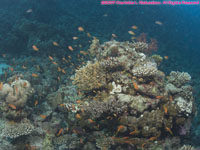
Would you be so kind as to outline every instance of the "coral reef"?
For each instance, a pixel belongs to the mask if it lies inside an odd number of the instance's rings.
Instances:
[[[13,139],[17,138],[21,136],[30,134],[34,129],[34,126],[29,123],[31,122],[24,121],[26,122],[22,121],[24,122],[11,124],[5,125],[7,126],[3,129],[2,133],[3,131],[3,136],[8,138]]]
[[[193,104],[194,100],[191,86],[186,84],[191,80],[189,73],[173,72],[166,78],[164,73],[158,70],[157,66],[161,63],[162,59],[158,56],[150,57],[142,53],[147,46],[147,43],[141,43],[119,42],[115,41],[105,42],[101,46],[96,38],[93,44],[93,53],[97,54],[97,57],[92,60],[77,70],[73,78],[72,76],[73,83],[77,86],[79,91],[82,95],[81,102],[76,105],[77,121],[80,126],[90,128],[90,130],[104,129],[108,131],[115,143],[114,147],[118,145],[127,143],[132,144],[137,147],[149,148],[153,145],[153,141],[164,142],[162,141],[170,136],[179,135],[179,132],[175,130],[182,127],[191,118],[194,113],[193,108]],[[102,148],[99,143],[96,147]],[[102,140],[98,138],[97,143]]]

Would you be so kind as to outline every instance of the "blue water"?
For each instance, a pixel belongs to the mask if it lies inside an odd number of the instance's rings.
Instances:
[[[191,120],[192,123],[189,135],[180,138],[182,145],[189,144],[197,147],[200,146],[199,140],[200,136],[200,115],[198,111],[200,108],[200,63],[199,59],[200,55],[200,5],[174,6],[164,5],[160,6],[137,6],[133,5],[129,6],[123,6],[115,5],[109,6],[101,5],[100,1],[94,0],[36,0],[32,1],[26,0],[0,0],[0,55],[4,54],[7,56],[2,58],[4,63],[13,67],[14,71],[10,71],[7,67],[7,75],[1,75],[1,81],[5,83],[9,82],[8,78],[17,74],[22,74],[26,80],[31,80],[31,84],[36,84],[35,89],[36,92],[32,98],[32,102],[28,102],[28,108],[34,111],[34,116],[28,115],[30,120],[40,115],[45,104],[46,98],[49,94],[57,91],[59,87],[68,83],[69,77],[75,73],[74,68],[76,68],[83,62],[90,58],[84,56],[82,60],[77,56],[80,50],[87,50],[93,37],[88,37],[87,32],[99,39],[101,43],[112,40],[112,33],[118,37],[114,40],[121,41],[131,41],[131,36],[128,32],[134,24],[138,29],[134,30],[137,37],[142,33],[146,33],[148,37],[157,39],[158,43],[158,50],[154,53],[163,56],[168,56],[168,60],[163,61],[159,67],[167,76],[172,70],[176,71],[187,72],[191,75],[192,79],[190,83],[192,85],[195,102],[195,107],[196,111]],[[55,62],[61,65],[67,73],[56,73],[57,67],[48,64],[48,56],[52,56]],[[32,80],[30,76],[33,72],[43,76],[38,78]],[[61,61],[63,57],[67,58],[71,56],[71,63],[65,63]],[[57,126],[57,130],[67,127],[64,121]],[[38,53],[32,49],[32,45],[36,45],[39,49]],[[53,117],[53,112],[58,110],[52,109],[51,115],[44,114],[49,117]],[[84,28],[84,32],[77,31],[80,26]],[[68,50],[68,46],[73,46],[74,52]],[[36,109],[34,104],[36,100],[40,101]],[[66,114],[58,111],[62,115],[61,120],[66,117]],[[156,24],[155,21],[160,21],[162,25]],[[52,45],[56,41],[60,46]],[[73,40],[73,37],[78,37],[78,40]],[[31,141],[26,141],[25,143],[21,142],[25,145]],[[20,68],[24,65],[26,69]],[[43,139],[46,137],[40,135]],[[58,76],[60,78],[57,83]],[[106,129],[101,130],[106,132]],[[5,112],[1,110],[2,114]],[[81,131],[83,129],[76,129]]]

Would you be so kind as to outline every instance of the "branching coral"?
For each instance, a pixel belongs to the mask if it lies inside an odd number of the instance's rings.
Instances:
[[[96,63],[88,62],[87,65],[77,70],[76,71],[75,77],[73,79],[73,83],[77,85],[78,89],[82,91],[92,91],[92,90],[101,88],[106,86],[106,76],[104,68],[102,67],[98,61],[94,62]]]
[[[143,77],[153,76],[156,75],[157,71],[157,67],[156,63],[152,62],[148,61],[150,62],[147,62],[138,66],[134,67],[132,70],[132,72],[134,76]]]

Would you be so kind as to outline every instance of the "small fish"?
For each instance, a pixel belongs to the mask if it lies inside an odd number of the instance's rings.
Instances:
[[[39,47],[38,49],[36,45],[33,45],[32,47],[34,51],[39,51]]]
[[[66,72],[63,68],[62,71],[61,69],[62,73],[66,74]]]
[[[84,28],[82,27],[78,27],[79,32],[80,31],[84,31]]]
[[[0,92],[3,88],[3,82],[0,82]]]
[[[68,46],[68,49],[71,51],[75,50],[73,49],[72,46]]]
[[[7,54],[2,54],[2,58],[3,56],[5,59],[6,55]]]
[[[22,67],[23,69],[27,69],[27,66],[26,68],[23,64]]]
[[[18,93],[18,89],[15,85],[15,91],[17,95]]]
[[[59,106],[63,107],[67,106],[64,104],[59,104]]]
[[[87,52],[83,51],[80,51],[80,54],[87,55]]]
[[[161,99],[165,96],[156,96],[157,99]]]
[[[57,136],[58,136],[63,132],[63,128],[62,128],[58,131]]]
[[[49,56],[49,58],[52,62],[53,61],[53,57],[51,56]]]
[[[167,60],[168,60],[168,56],[164,56],[164,59]]]
[[[152,137],[148,139],[151,141],[154,141],[158,138],[156,137]]]
[[[81,112],[84,113],[85,112],[83,108],[81,108]]]
[[[135,130],[131,132],[128,134],[133,135],[138,133],[138,130]]]
[[[144,143],[141,145],[141,146],[143,149],[146,143]]]
[[[14,70],[14,68],[10,67],[9,70],[13,72]]]
[[[75,101],[79,104],[81,103],[81,100],[79,100]]]
[[[164,112],[166,115],[168,112],[168,108],[165,106],[163,106]]]
[[[134,35],[136,34],[132,31],[128,31],[129,34]]]
[[[169,127],[165,127],[166,131],[168,131],[172,136],[173,134],[173,133]]]
[[[136,37],[131,37],[132,40],[136,39]]]
[[[81,119],[81,115],[77,113],[76,116],[77,119]]]
[[[54,41],[53,44],[55,46],[59,46],[59,44],[58,43]]]
[[[124,125],[120,125],[119,127],[118,125],[117,132],[117,133],[125,128],[125,126]]]
[[[32,77],[38,77],[38,74],[32,73]]]
[[[155,24],[162,26],[163,24],[163,23],[159,21],[155,21]]]
[[[15,110],[16,110],[16,106],[12,104],[8,104],[9,107]]]
[[[73,40],[77,40],[79,38],[77,37],[73,37]]]
[[[89,123],[94,123],[96,122],[91,119],[88,119]]]
[[[130,137],[123,137],[122,139],[126,140],[127,139]]]
[[[169,99],[171,103],[173,101],[173,97],[170,95]]]
[[[107,17],[108,15],[109,14],[104,14],[103,17]]]
[[[112,37],[115,38],[117,38],[116,34],[112,33]]]
[[[32,9],[29,9],[25,12],[28,13],[32,13]]]
[[[60,77],[58,75],[57,79],[60,81]]]
[[[43,119],[46,119],[47,116],[45,115],[41,115],[39,116]]]
[[[55,65],[57,65],[57,63],[55,62],[51,62]]]
[[[62,69],[59,67],[56,69],[60,72]]]
[[[134,25],[131,27],[131,28],[135,30],[139,28],[138,27]]]
[[[86,34],[88,35],[86,36],[91,37],[91,34],[89,33]]]
[[[34,106],[38,105],[38,100],[36,100],[34,104]]]
[[[133,82],[134,89],[136,90],[140,89],[139,88],[136,82]]]

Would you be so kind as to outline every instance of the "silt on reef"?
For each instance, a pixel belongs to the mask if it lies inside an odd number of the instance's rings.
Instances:
[[[155,145],[154,141],[161,146],[165,139],[169,137],[178,137],[179,133],[177,129],[179,129],[191,118],[194,113],[193,105],[194,101],[192,94],[192,89],[188,82],[191,78],[189,73],[173,72],[166,78],[165,74],[157,68],[161,61],[157,61],[154,57],[150,57],[142,52],[147,52],[148,46],[144,43],[137,43],[109,41],[100,45],[98,39],[95,38],[89,50],[92,59],[87,64],[81,68],[76,70],[75,74],[72,78],[73,82],[82,96],[81,103],[78,104],[78,110],[79,118],[77,119],[77,123],[84,128],[89,129],[88,132],[100,131],[104,131],[105,137],[111,137],[115,144],[111,146],[114,147],[121,146],[125,148],[128,145],[133,145],[139,148],[149,148]],[[96,142],[100,141],[97,137]]]

